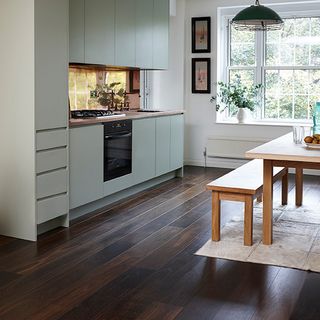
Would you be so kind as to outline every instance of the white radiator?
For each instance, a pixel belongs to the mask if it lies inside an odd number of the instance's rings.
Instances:
[[[206,154],[208,158],[218,158],[241,159],[245,159],[245,152],[250,150],[264,143],[268,142],[268,139],[247,138],[233,137],[209,137],[207,142],[206,149]]]

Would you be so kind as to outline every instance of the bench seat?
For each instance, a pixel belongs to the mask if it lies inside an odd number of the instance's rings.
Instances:
[[[263,185],[263,161],[259,159],[251,161],[219,178],[207,185],[207,190],[212,191],[212,241],[220,241],[220,220],[221,208],[220,201],[222,200],[237,201],[244,202],[245,206],[244,215],[244,243],[247,247],[252,245],[252,234],[253,212],[253,202],[256,197],[258,201],[262,201]],[[286,206],[288,197],[288,168],[279,168],[275,167],[273,172],[274,182],[282,178],[282,204]]]

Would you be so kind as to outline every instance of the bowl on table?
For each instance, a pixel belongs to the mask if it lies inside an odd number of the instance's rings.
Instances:
[[[307,147],[312,148],[320,149],[320,134],[313,134],[315,135],[305,137],[304,140],[304,141],[307,146]]]

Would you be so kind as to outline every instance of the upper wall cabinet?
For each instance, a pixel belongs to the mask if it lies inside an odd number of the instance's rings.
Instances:
[[[85,57],[85,0],[69,0],[69,61],[76,63],[84,63]]]
[[[120,66],[135,66],[135,41],[136,37],[135,22],[136,21],[135,16],[136,0],[116,0],[115,29],[115,65]]]
[[[153,25],[153,7],[154,9],[153,1],[147,0],[136,0],[136,47],[136,66],[142,68],[149,69],[153,69],[153,28],[149,27]]]
[[[115,65],[115,52],[114,48],[115,36],[115,2],[119,3],[119,0],[85,0],[85,63],[94,64]]]
[[[154,0],[153,21],[153,69],[168,69],[169,60],[169,55],[168,57],[169,48],[169,0]]]
[[[81,63],[111,65],[131,67],[135,67],[143,69],[164,69],[168,68],[169,15],[169,0],[70,0],[70,62]]]

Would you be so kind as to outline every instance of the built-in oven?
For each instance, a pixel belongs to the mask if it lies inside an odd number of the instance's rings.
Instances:
[[[123,120],[119,121],[106,122],[104,125],[104,181],[108,181],[131,173],[132,171],[132,120]]]

